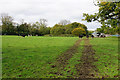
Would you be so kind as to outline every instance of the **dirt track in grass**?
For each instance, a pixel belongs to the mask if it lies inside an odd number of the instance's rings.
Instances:
[[[80,42],[83,40],[84,40],[85,43],[84,48],[82,52],[82,56],[81,56],[79,61],[80,63],[75,65],[76,73],[77,71],[76,75],[74,75],[71,77],[69,78],[94,78],[95,76],[95,74],[93,73],[97,72],[96,66],[95,66],[92,64],[96,61],[98,61],[94,59],[94,56],[95,52],[92,47],[92,45],[90,45],[89,40],[89,39],[79,39],[81,40],[77,40],[75,44],[65,52],[60,55],[56,60],[56,63],[50,67],[54,68],[52,69],[57,68],[57,72],[55,72],[51,71],[50,74],[54,74],[60,76],[58,75],[64,76],[61,71],[63,71],[68,64],[68,61],[72,58],[75,53],[77,53],[77,50],[80,45]]]
[[[76,53],[81,41],[82,40],[77,40],[75,44],[65,52],[60,55],[57,59],[57,61],[58,65],[62,68],[65,68],[65,64],[66,65],[68,60],[71,58],[72,58],[72,56]]]
[[[60,55],[56,60],[56,61],[55,65],[50,66],[53,68],[57,68],[59,72],[60,71],[63,70],[66,66],[68,63],[68,59],[69,61],[71,57],[72,59],[72,57],[76,52],[77,54],[77,50],[80,45],[80,42],[83,40],[80,39],[76,41],[74,45],[65,52]],[[50,74],[52,73],[53,74],[62,75],[62,73],[58,72],[53,73],[52,71]]]
[[[81,59],[79,64],[77,64],[75,65],[77,73],[76,77],[81,78],[94,78],[95,76],[94,72],[97,72],[96,66],[92,64],[96,61],[98,60],[95,60],[94,56],[95,52],[95,49],[94,51],[91,44],[90,46],[89,39],[85,39],[84,41],[85,41],[84,49],[82,53],[82,57],[79,59]]]

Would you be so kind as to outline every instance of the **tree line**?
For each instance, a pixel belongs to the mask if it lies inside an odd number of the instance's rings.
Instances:
[[[48,35],[48,34],[53,36],[68,35],[81,35],[79,34],[84,35],[88,35],[92,33],[92,32],[87,30],[87,26],[83,24],[75,22],[71,23],[70,21],[66,20],[62,20],[57,24],[56,24],[52,27],[47,27],[47,20],[45,19],[40,19],[39,21],[32,24],[23,22],[21,24],[15,23],[13,22],[13,18],[10,16],[6,14],[2,14],[1,17],[0,33],[3,35],[23,35],[21,34],[29,35],[33,35],[33,36],[37,35],[39,36]],[[119,31],[120,33],[120,2],[102,2],[101,0],[97,0],[99,1],[97,5],[99,8],[99,9],[98,13],[91,14],[83,13],[83,17],[86,17],[82,20],[85,21],[90,22],[97,21],[101,23],[102,24],[101,28],[97,28],[97,30],[96,31],[101,33],[110,34],[120,34]]]
[[[47,35],[54,36],[58,36],[62,35],[71,36],[80,34],[83,35],[87,35],[88,33],[87,27],[83,24],[76,22],[71,23],[69,20],[62,20],[57,24],[56,24],[52,27],[47,27],[47,20],[45,19],[41,19],[38,21],[32,24],[28,23],[27,23],[22,20],[20,24],[16,23],[13,22],[13,18],[7,14],[2,14],[1,16],[1,20],[2,24],[0,26],[2,29],[1,33],[3,34],[1,35],[28,35],[37,36],[35,35],[42,36]],[[78,30],[80,31],[77,31]],[[83,33],[80,33],[81,32]]]

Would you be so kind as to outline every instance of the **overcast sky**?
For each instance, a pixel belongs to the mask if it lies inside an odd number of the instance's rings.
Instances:
[[[87,13],[92,14],[96,12],[98,12],[98,7],[93,4],[93,0],[0,0],[0,13],[7,13],[14,18],[14,21],[19,23],[22,20],[20,19],[24,19],[24,21],[29,23],[33,23],[37,21],[39,21],[39,19],[44,18],[48,20],[48,26],[52,26],[51,27],[55,24],[59,22],[59,21],[64,19],[69,20],[72,22],[79,22],[85,24],[88,28],[90,30],[94,30],[98,27],[100,27],[100,24],[95,22],[89,23],[88,23],[85,21],[81,21],[82,18],[83,20],[83,13]]]

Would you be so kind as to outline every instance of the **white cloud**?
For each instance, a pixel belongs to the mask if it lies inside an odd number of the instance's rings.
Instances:
[[[19,22],[21,18],[22,19],[23,19],[28,22],[35,22],[39,20],[40,18],[44,18],[48,20],[48,25],[51,26],[52,26],[57,23],[61,20],[63,19],[67,19],[71,21],[72,22],[76,21],[79,22],[83,23],[88,26],[88,29],[96,29],[97,26],[98,28],[100,24],[92,22],[93,23],[89,23],[81,21],[83,13],[89,13],[94,14],[92,13],[97,12],[98,8],[98,7],[93,4],[93,0],[0,0],[0,13],[8,13],[9,15],[14,17],[15,21]],[[95,25],[95,27],[91,27],[94,25]]]

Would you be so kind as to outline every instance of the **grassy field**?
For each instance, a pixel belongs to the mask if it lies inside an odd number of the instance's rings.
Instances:
[[[56,76],[55,74],[50,74],[52,70],[54,72],[58,71],[57,68],[52,69],[51,66],[52,64],[53,66],[56,61],[57,56],[58,57],[64,52],[72,46],[80,38],[74,37],[27,37],[23,38],[19,36],[3,36],[2,39],[2,56],[3,60],[2,65],[2,72],[3,78],[44,78],[54,76]],[[94,62],[94,64],[98,70],[97,73],[93,73],[95,74],[99,74],[94,77],[108,77],[112,78],[118,76],[118,39],[116,38],[93,38],[95,39],[90,39],[90,43],[95,51],[95,55],[94,56],[97,60],[97,62]],[[64,78],[69,77],[73,77],[77,75],[77,72],[75,68],[75,65],[80,63],[81,55],[82,57],[82,52],[84,48],[84,40],[82,40],[78,48],[76,53],[68,60],[68,63],[63,70],[59,71],[64,75],[57,75],[57,78],[58,77],[62,77]]]
[[[62,37],[28,37],[24,38],[13,36],[3,36],[2,38],[3,42],[2,46],[3,52],[2,56],[3,60],[3,76],[4,78],[17,77],[46,77],[46,73],[48,73],[50,67],[48,63],[53,62],[54,62],[56,57],[61,53],[68,49],[69,47],[73,45],[78,38],[74,38],[68,37],[70,38]]]
[[[118,77],[118,68],[119,70],[118,65],[118,38],[114,37],[109,38],[111,37],[107,38],[103,39],[105,38],[99,38],[93,39],[91,40],[91,44],[92,44],[95,51],[96,51],[95,58],[99,61],[95,62],[95,65],[97,66],[99,74],[98,77],[102,77],[103,76],[112,78],[114,77]]]

